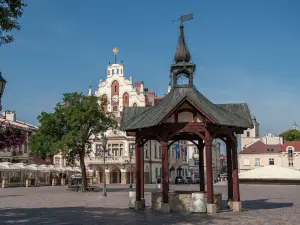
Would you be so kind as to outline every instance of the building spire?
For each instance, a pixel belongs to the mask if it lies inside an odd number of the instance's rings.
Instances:
[[[182,22],[181,22],[179,27],[180,29],[180,34],[177,47],[176,50],[174,58],[175,63],[186,62],[190,62],[191,58],[191,56],[186,43],[184,35],[184,26]]]
[[[92,86],[89,87],[88,96],[92,96]]]
[[[196,65],[191,62],[191,55],[186,43],[184,35],[184,27],[183,22],[189,20],[193,19],[193,15],[192,13],[187,15],[181,16],[179,20],[181,21],[179,28],[180,28],[180,33],[177,46],[175,53],[174,59],[175,63],[171,65],[171,69],[170,71],[172,75],[172,87],[174,87],[178,85],[177,79],[183,75],[187,78],[188,78],[188,82],[189,86],[193,87],[193,75],[195,71],[196,67]]]

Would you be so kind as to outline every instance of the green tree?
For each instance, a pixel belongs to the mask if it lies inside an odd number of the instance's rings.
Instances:
[[[284,141],[299,141],[300,139],[300,131],[299,131],[295,129],[290,129],[286,131],[285,131],[279,135],[282,136]]]
[[[23,14],[24,9],[26,5],[23,0],[0,0],[0,45],[10,43],[14,41],[14,37],[10,34],[11,31],[15,30],[19,30],[22,28],[21,27],[18,21],[19,19]]]
[[[81,93],[69,93],[64,95],[63,100],[56,105],[53,113],[42,112],[38,118],[40,122],[40,127],[36,133],[32,135],[29,141],[29,145],[32,153],[42,157],[42,158],[51,157],[56,154],[61,153],[65,156],[68,162],[71,163],[77,160],[80,164],[82,175],[84,188],[86,188],[87,184],[85,162],[85,158],[88,157],[92,150],[91,146],[93,138],[113,127],[117,124],[116,120],[111,116],[105,113],[104,106],[107,103],[101,100],[102,104],[98,103],[99,98],[94,96],[85,96]]]

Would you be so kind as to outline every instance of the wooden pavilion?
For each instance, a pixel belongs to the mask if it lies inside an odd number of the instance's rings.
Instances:
[[[209,213],[214,213],[216,207],[214,203],[212,163],[212,143],[213,139],[221,139],[226,143],[227,153],[228,189],[228,198],[234,211],[240,211],[241,207],[239,186],[238,171],[237,142],[236,135],[241,134],[247,129],[253,127],[249,109],[247,103],[225,104],[215,104],[210,101],[197,90],[193,82],[193,78],[196,67],[191,61],[191,56],[185,41],[184,34],[184,27],[182,23],[180,25],[180,34],[174,60],[170,70],[172,76],[171,89],[161,102],[152,107],[124,107],[123,116],[121,122],[121,129],[127,132],[127,135],[136,136],[136,209],[143,207],[144,189],[144,168],[143,145],[149,140],[156,140],[161,143],[162,153],[162,204],[168,209],[169,175],[169,167],[168,150],[173,143],[180,140],[187,140],[193,143],[198,147],[199,153],[200,192],[205,192],[205,186],[203,157],[205,148],[206,162],[206,171],[207,211]],[[185,76],[188,80],[188,84],[179,85],[177,81],[180,76]]]

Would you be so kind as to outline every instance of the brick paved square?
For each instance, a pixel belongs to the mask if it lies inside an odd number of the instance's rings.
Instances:
[[[33,225],[45,224],[66,225],[88,225],[109,224],[111,225],[120,224],[124,225],[129,224],[153,224],[157,225],[164,224],[186,225],[205,224],[297,224],[300,219],[300,201],[299,197],[300,190],[300,186],[267,185],[263,186],[253,185],[241,185],[241,195],[245,211],[241,213],[223,212],[214,216],[200,215],[196,214],[190,215],[166,214],[154,213],[148,208],[144,211],[137,212],[132,210],[127,209],[128,199],[128,185],[108,185],[108,197],[102,197],[101,192],[85,193],[67,192],[65,187],[14,188],[0,189],[0,225],[12,224]],[[199,188],[195,185],[179,185],[177,186],[171,186],[171,189],[183,189],[196,190]],[[227,187],[222,185],[215,185],[215,192],[222,192],[224,200],[226,198]],[[147,207],[150,205],[150,192],[145,193]],[[144,190],[149,191],[156,187],[153,185],[146,185]]]

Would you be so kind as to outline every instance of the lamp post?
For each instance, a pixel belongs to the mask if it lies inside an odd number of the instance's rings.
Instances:
[[[106,175],[105,171],[106,163],[105,165],[106,154],[107,138],[105,134],[102,134],[102,138],[101,136],[102,142],[102,147],[103,161],[104,167],[103,186],[103,196],[107,196],[106,191]]]
[[[2,106],[1,102],[2,96],[3,95],[6,83],[6,81],[2,76],[2,72],[0,72],[0,112],[2,110]]]

